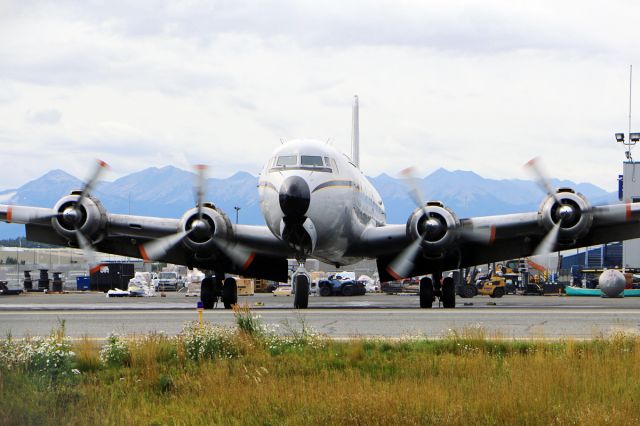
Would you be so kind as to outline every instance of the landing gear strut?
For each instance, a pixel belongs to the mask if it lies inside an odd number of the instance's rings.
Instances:
[[[443,297],[442,296],[441,286],[442,282],[442,272],[438,271],[433,273],[432,274],[433,283],[434,289],[434,295],[439,298]]]

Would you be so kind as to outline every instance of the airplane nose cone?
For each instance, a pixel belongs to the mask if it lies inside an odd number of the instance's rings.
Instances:
[[[279,202],[281,209],[285,216],[292,217],[303,217],[309,208],[310,200],[310,192],[309,187],[305,180],[298,176],[289,176],[282,184],[279,193]]]

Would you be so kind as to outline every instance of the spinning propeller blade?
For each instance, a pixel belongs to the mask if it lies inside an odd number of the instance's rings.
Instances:
[[[76,236],[79,246],[83,252],[85,258],[89,266],[90,273],[94,273],[99,271],[101,264],[96,261],[96,254],[94,248],[90,242],[79,229],[76,228]]]
[[[534,251],[534,255],[547,255],[551,253],[555,246],[558,240],[560,228],[563,221],[575,213],[574,208],[564,204],[552,187],[550,179],[542,167],[540,157],[535,157],[527,162],[525,166],[533,175],[541,189],[546,192],[548,196],[552,197],[558,206],[558,210],[559,216],[553,226]],[[591,209],[585,211],[581,211],[582,214],[589,214]]]
[[[184,239],[188,235],[197,229],[201,226],[205,226],[202,221],[203,215],[203,207],[205,192],[206,172],[209,166],[203,165],[196,165],[194,168],[196,173],[196,177],[194,187],[194,192],[196,200],[197,212],[198,219],[189,230],[181,230],[173,234],[168,235],[139,246],[140,255],[146,261],[158,260],[167,254],[170,250]]]
[[[539,157],[535,157],[527,162],[524,166],[526,169],[530,171],[536,180],[536,182],[545,193],[550,196],[560,205],[562,204],[556,193],[552,188],[550,180],[547,175],[544,171]]]
[[[147,261],[161,259],[175,246],[191,233],[196,232],[204,233],[211,232],[209,225],[203,218],[203,210],[206,187],[206,174],[209,167],[205,165],[195,165],[196,176],[194,190],[197,206],[197,220],[192,221],[190,230],[182,230],[139,246],[140,256]],[[253,260],[255,254],[248,250],[236,244],[232,245],[224,241],[218,241],[212,238],[212,243],[222,252],[230,258],[232,262],[239,266],[247,267]]]
[[[89,196],[91,192],[94,188],[104,170],[110,167],[106,162],[97,159],[96,166],[82,188],[81,194],[76,202],[72,212],[75,212],[75,220],[80,217],[81,213],[80,208],[85,199]],[[79,228],[79,226],[76,222],[75,229],[75,233],[79,247],[81,248],[89,265],[90,272],[93,273],[98,271],[101,265],[96,260],[96,255],[95,250],[91,242],[83,233]],[[52,217],[60,217],[61,213],[56,212]]]
[[[160,238],[139,246],[140,256],[146,261],[151,261],[160,259],[167,254],[168,251],[180,242],[181,240],[192,231],[181,231],[176,233]]]
[[[93,190],[100,177],[104,170],[109,168],[109,165],[105,162],[101,160],[97,160],[96,165],[90,176],[86,182],[81,192],[80,196],[75,205],[78,212],[84,200]]]
[[[552,253],[554,247],[557,241],[559,233],[560,227],[560,221],[554,225],[534,251],[533,255],[547,255]]]
[[[403,177],[405,182],[409,188],[409,194],[412,199],[417,207],[421,208],[425,214],[427,214],[425,201],[418,183],[418,179],[416,175],[415,167],[408,167],[400,172],[401,176]]]
[[[414,266],[414,261],[419,252],[421,243],[424,237],[424,233],[421,237],[415,240],[403,250],[400,253],[387,267],[386,270],[394,279],[399,280],[408,277]]]
[[[198,219],[202,221],[202,208],[204,200],[205,193],[206,177],[208,166],[200,164],[195,166],[196,174],[196,181],[195,188],[196,200],[198,211]]]

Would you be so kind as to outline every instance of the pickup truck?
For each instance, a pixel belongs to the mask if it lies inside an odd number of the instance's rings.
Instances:
[[[177,272],[160,272],[158,276],[158,291],[176,291],[180,289],[183,283]]]

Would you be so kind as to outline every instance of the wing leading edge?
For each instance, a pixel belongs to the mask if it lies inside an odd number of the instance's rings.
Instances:
[[[390,267],[406,247],[425,234],[414,237],[408,225],[388,225],[383,227],[367,229],[363,235],[362,244],[355,247],[358,254],[376,258],[381,281],[389,281],[400,278],[423,275],[439,271],[444,271],[532,255],[550,230],[544,219],[545,212],[542,208],[536,212],[461,219],[456,228],[452,230],[456,235],[449,245],[441,247],[438,252],[428,251],[428,245],[423,243],[421,249],[411,261],[407,272],[399,276]],[[572,237],[570,232],[563,233],[552,247],[553,251],[565,250],[636,238],[640,238],[640,204],[627,203],[594,207],[588,209],[588,229]]]
[[[27,239],[53,245],[78,247],[78,242],[73,233],[83,227],[95,231],[86,233],[92,245],[97,251],[147,260],[144,249],[145,245],[179,232],[186,219],[175,219],[115,214],[107,213],[101,206],[96,211],[96,218],[91,218],[91,208],[87,205],[86,223],[92,220],[99,225],[89,226],[83,223],[76,229],[65,226],[57,205],[54,209],[20,206],[0,205],[0,221],[25,225]],[[224,238],[220,238],[216,235],[211,235],[210,239],[217,238],[215,243],[202,245],[202,251],[187,243],[173,245],[161,256],[153,260],[227,272],[244,276],[279,281],[288,281],[287,259],[291,254],[288,246],[272,235],[266,226],[254,226],[230,225],[231,222],[220,219],[218,224],[225,230],[218,230]],[[87,196],[85,203],[96,201]],[[222,213],[210,211],[211,216]]]

